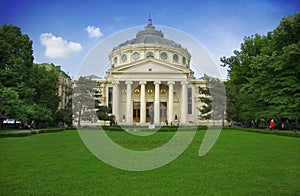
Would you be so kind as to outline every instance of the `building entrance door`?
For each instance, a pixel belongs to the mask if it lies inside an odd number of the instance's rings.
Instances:
[[[137,123],[140,122],[140,102],[133,102],[133,121]],[[167,116],[167,102],[160,102],[160,122],[166,122]],[[146,122],[151,122],[151,109],[152,111],[152,116],[154,111],[154,106],[153,102],[146,102]]]
[[[133,102],[133,121],[136,122],[140,122],[140,102]]]

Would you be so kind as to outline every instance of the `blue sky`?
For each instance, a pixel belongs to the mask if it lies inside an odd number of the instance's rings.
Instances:
[[[296,11],[300,11],[300,4],[298,0],[225,0],[165,1],[152,0],[144,1],[130,1],[118,0],[100,1],[88,0],[84,1],[52,0],[45,1],[35,0],[0,0],[0,24],[12,24],[20,27],[23,33],[28,35],[33,42],[34,56],[34,63],[50,62],[56,65],[61,65],[63,70],[74,78],[80,66],[80,65],[91,49],[111,35],[122,30],[133,27],[146,25],[150,13],[154,25],[166,26],[178,29],[188,34],[196,39],[206,48],[216,64],[220,64],[219,59],[222,56],[228,56],[232,55],[232,51],[239,48],[245,36],[250,36],[256,34],[264,35],[269,31],[274,30],[278,25],[284,16],[293,15]],[[220,67],[222,77],[226,78],[226,70]]]

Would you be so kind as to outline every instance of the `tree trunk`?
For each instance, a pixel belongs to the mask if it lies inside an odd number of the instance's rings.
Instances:
[[[81,119],[82,109],[82,105],[79,110],[78,121],[77,127],[81,127]]]

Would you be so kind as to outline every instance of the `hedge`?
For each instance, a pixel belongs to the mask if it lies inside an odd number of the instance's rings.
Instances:
[[[153,130],[148,128],[148,126],[103,126],[102,129],[106,131],[137,131],[148,132],[155,131],[157,130],[155,129]],[[205,130],[208,128],[205,126],[197,126],[199,127],[193,126],[179,126],[181,127],[175,126],[162,126],[156,131],[158,132],[176,132],[180,127],[180,131],[187,131],[194,130],[195,128],[198,130]]]
[[[53,133],[63,131],[67,129],[61,128],[54,128],[52,129],[38,129],[34,130],[36,129],[30,130],[22,130],[12,131],[0,132],[0,138],[7,137],[21,137],[33,135],[37,134],[48,133]]]
[[[52,129],[42,129],[11,131],[0,132],[0,138],[7,137],[20,137],[29,136],[37,134],[48,133],[53,133],[62,131],[67,130],[78,130],[75,128],[54,128]],[[233,130],[249,132],[255,133],[266,134],[270,134],[282,136],[296,137],[300,137],[300,131],[293,131],[295,132],[289,131],[282,131],[266,130],[250,128],[222,128],[225,130]],[[150,129],[149,130],[148,126],[102,126],[102,129],[106,131],[141,131],[148,132],[155,131]],[[160,132],[175,132],[178,130],[178,126],[162,126],[161,128],[156,131]],[[180,131],[187,131],[194,130],[195,126],[180,126]],[[203,130],[207,130],[207,126],[197,126],[197,131]],[[100,127],[86,127],[82,129],[86,129],[90,130],[92,128],[96,130],[100,130]]]
[[[257,129],[251,128],[225,128],[225,130],[227,129],[231,130],[235,130],[249,132],[265,134],[269,134],[283,136],[296,137],[300,137],[300,132],[298,131],[286,131],[270,130]]]

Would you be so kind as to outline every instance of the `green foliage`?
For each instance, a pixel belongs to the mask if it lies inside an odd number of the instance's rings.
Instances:
[[[202,119],[209,119],[211,118],[212,106],[212,101],[210,96],[209,89],[206,87],[199,87],[198,91],[200,95],[199,100],[199,101],[204,104],[199,108],[198,109],[200,112],[199,118]]]
[[[57,73],[52,69],[46,70],[46,68],[42,66],[36,65],[34,65],[32,69],[32,73],[31,74],[32,78],[30,86],[35,89],[34,100],[35,103],[45,106],[47,108],[53,113],[57,110],[60,99],[57,94],[58,73]]]
[[[128,126],[122,125],[124,126],[102,126],[103,130],[108,131],[122,131],[120,132],[129,131],[133,131],[150,132],[154,130],[148,128],[148,126]],[[203,130],[207,130],[207,127],[205,126],[179,126],[181,127],[175,126],[163,126],[159,128],[158,128],[157,132],[175,132],[179,130],[182,131],[189,131],[197,129],[198,131]]]
[[[96,111],[98,119],[100,120],[104,120],[106,121],[114,119],[115,117],[114,115],[110,115],[109,112],[110,112],[110,108],[109,108],[106,106],[96,105],[96,107],[97,111]],[[98,103],[97,101],[96,103]]]
[[[16,118],[17,119],[22,119],[20,120],[26,119],[26,114],[22,111],[24,111],[24,105],[22,100],[20,99],[19,94],[13,87],[6,87],[8,88],[4,88],[0,89],[0,97],[2,97],[2,105],[0,105],[1,111],[5,111],[7,117],[8,116],[12,116]]]
[[[0,82],[3,86],[8,87],[15,87],[16,84],[21,85],[25,85],[26,88],[26,79],[30,75],[30,71],[33,63],[33,59],[32,42],[27,35],[22,35],[21,28],[11,25],[3,25],[0,29]],[[20,97],[26,96],[21,94]]]
[[[224,113],[226,109],[226,94],[225,87],[224,83],[217,78],[210,77],[206,75],[202,78],[206,81],[206,87],[199,87],[198,91],[200,95],[199,100],[202,104],[202,106],[198,109],[200,112],[199,118],[202,119],[209,119],[216,120],[223,119],[224,121]]]
[[[40,126],[49,126],[53,125],[53,117],[57,110],[60,99],[57,94],[58,75],[55,71],[50,69],[48,70],[41,66],[33,64],[33,59],[32,42],[27,35],[23,35],[20,28],[12,25],[3,25],[0,29],[0,96],[2,100],[2,104],[0,106],[0,111],[5,111],[7,117],[22,121],[29,121],[33,120]]]
[[[230,128],[227,130],[235,130],[249,132],[265,134],[269,134],[281,136],[298,137],[300,137],[300,132],[298,131],[276,131],[266,130],[250,128]]]
[[[300,112],[300,21],[300,13],[295,13],[294,17],[290,16],[283,18],[279,26],[273,32],[269,32],[266,36],[257,35],[245,38],[240,51],[234,51],[234,55],[228,58],[224,57],[221,58],[222,66],[227,66],[229,69],[229,80],[226,84],[226,89],[228,93],[227,112],[228,119],[238,120],[242,119],[281,118],[298,119]]]
[[[54,116],[54,123],[55,121],[58,125],[61,124],[65,124],[70,127],[71,126],[73,121],[72,112],[70,109],[61,109],[59,110],[58,110]]]
[[[54,115],[56,114],[58,106],[60,99],[57,94],[58,75],[55,71],[50,69],[46,71],[45,67],[38,65],[33,65],[30,83],[30,87],[35,90],[34,91],[33,104],[27,109],[32,109],[29,111],[33,111],[29,114],[29,119],[35,119],[39,125],[48,126],[54,126]]]
[[[10,131],[8,131],[0,132],[0,138],[7,137],[21,137],[34,135],[38,134],[47,133],[54,133],[63,131],[66,129],[60,128],[54,128],[50,129],[42,129],[26,130]]]
[[[28,83],[30,75],[30,71],[33,63],[33,59],[32,42],[27,35],[22,35],[21,28],[11,25],[3,25],[0,29],[0,84],[1,90],[0,95],[3,101],[0,107],[0,111],[5,111],[7,117],[14,118],[21,120],[27,119],[27,112],[25,108],[32,103],[32,99],[34,92],[30,87]]]
[[[29,136],[31,135],[31,131],[17,131],[19,132],[14,131],[12,132],[0,132],[0,138],[9,137],[22,137]]]

